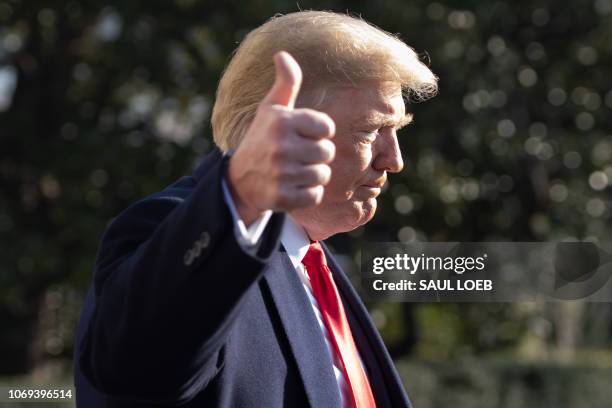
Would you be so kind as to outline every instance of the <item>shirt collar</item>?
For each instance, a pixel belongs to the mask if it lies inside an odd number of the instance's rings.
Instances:
[[[287,214],[281,234],[281,242],[287,253],[295,269],[297,269],[308,250],[310,245],[310,240],[304,228],[297,223],[291,216]]]

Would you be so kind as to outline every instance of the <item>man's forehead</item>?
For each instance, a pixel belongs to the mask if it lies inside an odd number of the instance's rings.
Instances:
[[[367,92],[362,109],[355,109],[355,123],[370,127],[393,126],[402,127],[410,121],[411,116],[406,117],[404,100],[400,90],[397,92],[385,92],[377,91]]]
[[[361,87],[346,87],[338,88],[333,91],[336,94],[338,103],[348,103],[352,113],[357,116],[362,120],[372,121],[381,119],[383,117],[394,117],[403,118],[405,115],[405,106],[400,87],[398,85],[396,88],[376,86],[363,86]]]

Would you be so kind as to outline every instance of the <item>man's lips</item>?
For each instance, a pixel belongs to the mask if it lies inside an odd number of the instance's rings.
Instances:
[[[384,180],[382,183],[378,182],[369,183],[361,185],[361,189],[362,189],[369,192],[372,196],[377,196],[380,194],[381,190],[384,185]]]
[[[380,190],[384,185],[386,181],[386,178],[384,177],[370,182],[369,183],[365,183],[361,186],[363,187],[379,189]]]
[[[373,187],[365,185],[362,185],[361,188],[366,191],[367,191],[372,195],[376,196],[380,194],[381,188],[379,187]]]

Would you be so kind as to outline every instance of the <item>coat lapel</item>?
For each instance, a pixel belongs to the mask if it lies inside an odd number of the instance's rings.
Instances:
[[[340,407],[340,397],[331,361],[319,326],[309,300],[290,260],[285,252],[277,252],[272,257],[264,274],[264,280],[270,291],[283,326],[287,334],[287,338],[301,376],[309,403],[312,407]]]

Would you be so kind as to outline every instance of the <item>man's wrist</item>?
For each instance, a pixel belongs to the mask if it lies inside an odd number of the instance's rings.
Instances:
[[[236,170],[232,159],[230,159],[228,170],[227,185],[237,212],[247,227],[248,227],[263,215],[265,212],[247,204],[237,187],[239,183],[239,178],[236,174]]]

